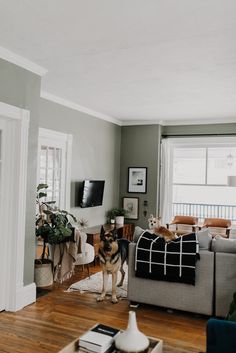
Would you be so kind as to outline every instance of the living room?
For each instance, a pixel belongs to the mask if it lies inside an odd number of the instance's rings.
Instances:
[[[35,192],[38,180],[38,142],[39,128],[73,136],[72,141],[69,184],[66,194],[71,210],[77,217],[87,219],[89,226],[106,223],[106,211],[115,206],[122,206],[122,199],[131,195],[127,190],[129,167],[147,167],[147,194],[132,194],[139,198],[139,218],[132,223],[146,229],[149,214],[158,214],[160,205],[160,147],[163,137],[224,136],[236,136],[234,89],[235,62],[232,52],[234,38],[233,33],[235,4],[231,1],[213,3],[209,1],[202,10],[200,5],[193,4],[192,10],[185,3],[169,12],[162,2],[161,9],[166,15],[170,13],[177,29],[181,20],[188,18],[186,26],[191,27],[190,18],[194,20],[195,25],[208,23],[211,42],[206,42],[201,57],[193,58],[201,46],[199,41],[195,42],[196,47],[189,58],[184,50],[185,60],[177,55],[180,42],[174,46],[172,54],[178,64],[174,76],[179,72],[186,73],[184,77],[177,76],[173,82],[169,73],[165,81],[171,80],[171,90],[161,99],[166,85],[159,87],[159,95],[152,95],[151,83],[142,100],[143,91],[133,98],[132,84],[125,80],[120,83],[120,99],[117,95],[116,86],[118,71],[114,77],[108,70],[103,87],[101,79],[89,84],[86,75],[78,78],[82,83],[82,87],[77,87],[79,93],[88,92],[88,96],[83,99],[70,92],[70,80],[62,90],[63,75],[53,68],[60,56],[52,52],[61,41],[55,42],[55,30],[42,29],[41,37],[33,24],[40,20],[44,23],[44,15],[49,20],[57,6],[55,3],[38,9],[38,20],[33,6],[27,9],[26,1],[22,5],[4,2],[4,9],[1,13],[0,88],[1,116],[21,123],[21,135],[15,139],[15,150],[10,145],[16,135],[9,134],[6,126],[8,142],[5,148],[13,154],[18,152],[16,160],[12,158],[8,176],[4,175],[1,187],[1,210],[6,199],[11,199],[5,208],[6,216],[1,222],[7,220],[8,224],[4,224],[3,230],[11,229],[11,235],[8,240],[3,239],[3,246],[0,251],[0,263],[6,271],[2,271],[0,278],[3,287],[1,299],[1,310],[14,311],[25,307],[27,316],[27,305],[34,302],[36,297],[36,289],[34,283],[35,235]],[[73,187],[76,182],[87,179],[105,179],[105,185],[103,206],[85,209],[73,206],[74,191]],[[148,307],[147,311],[156,324],[150,330],[148,320],[142,322],[142,317],[137,314],[141,327],[150,335],[157,336],[158,320],[163,320],[187,327],[191,317],[184,318],[178,313],[169,319],[164,313]],[[140,2],[134,19],[143,31],[145,26],[142,22],[142,11],[146,11],[144,17],[154,25],[157,8],[153,1],[149,6]],[[117,28],[123,33],[123,47],[116,42],[116,56],[121,55],[127,33],[131,30],[130,23],[135,6],[133,2],[126,8],[130,16],[122,30],[117,23]],[[105,19],[115,19],[114,15],[109,17],[107,11],[114,11],[105,1],[103,12],[98,4],[93,11],[91,6],[92,17],[89,24],[99,16],[98,26]],[[84,301],[89,310],[82,315],[89,317],[94,315],[97,322],[105,307],[95,303],[93,297]],[[89,75],[90,69],[94,77],[99,76],[99,69],[106,71],[109,66],[103,67],[102,56],[80,70]],[[111,324],[115,318],[117,326],[125,327],[126,316],[119,320],[116,311],[128,312],[128,305],[121,302],[110,318],[106,318],[106,323]],[[205,349],[203,346],[206,318],[199,322],[194,317],[192,326],[196,328],[195,337],[201,335],[201,346],[196,352]],[[198,86],[193,85],[197,78],[196,72],[200,68],[204,71],[207,64],[211,67]],[[91,47],[84,48],[78,57],[82,60],[84,53],[93,55],[95,28],[91,34]],[[145,57],[152,57],[153,51],[144,56],[143,45],[140,52],[140,62],[136,63],[139,69]],[[100,91],[102,92],[103,99],[99,105],[96,99],[89,105],[89,91],[94,100]],[[153,71],[154,76],[170,70],[174,64],[172,60],[167,68],[163,67],[157,73]],[[58,17],[62,22],[65,2],[58,7]],[[88,328],[92,320],[84,320],[77,332],[81,333],[84,325]],[[30,52],[27,45],[37,43],[37,52]],[[89,8],[84,5],[82,14],[88,19]],[[22,111],[30,113],[29,121],[22,119]],[[66,46],[66,22],[61,35]],[[116,72],[116,59],[112,56],[112,71]],[[161,26],[152,33],[153,39],[159,31],[163,33]],[[133,56],[127,68],[127,72],[132,71]],[[161,105],[165,101],[165,115],[157,105]],[[193,71],[192,86],[187,74]],[[185,82],[190,87],[181,89],[181,83]],[[116,11],[120,10],[125,19],[125,12],[116,5]],[[113,102],[117,104],[115,109],[109,114]],[[44,40],[50,42],[48,47],[43,48]],[[143,43],[149,43],[149,38],[142,37]],[[230,54],[223,62],[223,52]],[[205,34],[196,29],[196,33],[201,32],[200,43]],[[45,79],[54,73],[52,81]],[[18,185],[19,190],[13,189],[11,185]],[[186,65],[190,70],[183,70],[182,65]],[[143,76],[138,91],[145,81]],[[125,110],[116,110],[120,104]],[[59,30],[59,24],[55,22],[55,29]],[[114,84],[106,80],[109,75]],[[9,228],[14,218],[17,222]],[[81,297],[79,311],[83,306]],[[50,61],[45,61],[50,52]],[[16,234],[21,234],[21,238],[16,239]],[[8,106],[15,107],[20,110],[13,110]],[[176,96],[170,96],[172,89]],[[189,19],[184,11],[189,11]],[[63,320],[62,312],[58,320]],[[126,78],[125,70],[121,77]],[[109,95],[113,88],[114,96]],[[205,88],[201,94],[200,86]],[[22,21],[29,24],[24,27]],[[170,26],[167,20],[165,28]],[[135,110],[129,110],[133,104]],[[109,317],[109,308],[105,308]],[[110,105],[104,106],[107,100]],[[149,206],[143,205],[146,200]],[[159,15],[159,23],[163,24]],[[52,50],[47,52],[51,44]],[[225,64],[225,72],[221,67]],[[222,21],[222,11],[225,15]],[[190,97],[191,87],[193,97]],[[95,315],[91,308],[97,311]],[[115,94],[118,98],[114,102]],[[27,147],[27,151],[20,151]],[[152,97],[153,101],[147,104]],[[27,17],[23,16],[24,10]]]

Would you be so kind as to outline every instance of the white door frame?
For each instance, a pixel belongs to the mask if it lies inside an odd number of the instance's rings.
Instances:
[[[23,280],[24,274],[24,258],[25,236],[26,195],[28,145],[29,111],[0,102],[0,117],[5,120],[5,125],[3,141],[3,158],[4,170],[2,174],[2,197],[4,204],[2,208],[2,220],[4,220],[1,236],[1,246],[5,252],[5,256],[0,257],[0,270],[5,267],[5,281],[1,285],[5,295],[5,310],[10,311],[16,311],[33,302],[36,300],[36,288],[34,283],[24,286]]]
[[[5,310],[6,296],[5,283],[6,285],[6,261],[7,263],[6,254],[6,246],[5,242],[2,241],[2,237],[4,237],[4,231],[5,233],[4,224],[4,220],[3,216],[4,208],[4,201],[2,192],[4,188],[3,187],[3,170],[5,162],[4,157],[4,151],[5,127],[5,119],[2,119],[0,115],[0,129],[1,133],[0,148],[1,149],[0,156],[1,161],[0,172],[1,173],[0,178],[1,182],[0,183],[0,223],[2,231],[0,237],[1,241],[0,254],[0,260],[1,264],[0,273],[0,283],[4,285],[2,285],[2,289],[0,292],[0,311]]]

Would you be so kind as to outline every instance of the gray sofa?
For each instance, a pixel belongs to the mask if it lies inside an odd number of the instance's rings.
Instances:
[[[225,252],[225,246],[221,245],[230,239],[223,239],[219,244],[218,239],[212,241],[207,229],[199,233],[200,253],[200,260],[196,262],[196,276],[195,285],[153,280],[135,276],[135,256],[136,242],[140,232],[140,228],[136,226],[134,240],[129,246],[128,288],[128,298],[130,301],[155,305],[168,308],[209,315],[215,315],[221,317],[225,317],[228,311],[231,300],[232,302],[233,293],[236,289],[236,254]],[[232,241],[229,247],[232,251]],[[235,247],[236,249],[236,240],[234,240]]]
[[[215,254],[215,315],[219,317],[225,317],[229,310],[229,306],[233,299],[233,293],[236,292],[236,239],[223,239],[219,238],[212,241],[212,249]]]

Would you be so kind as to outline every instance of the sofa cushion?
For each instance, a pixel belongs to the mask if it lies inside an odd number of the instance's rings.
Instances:
[[[197,234],[198,239],[199,243],[199,248],[202,249],[209,250],[211,246],[212,237],[210,233],[208,228],[205,228],[205,229],[198,231]]]
[[[144,231],[144,229],[140,228],[142,227],[136,226],[134,232],[133,237],[133,241],[136,242],[137,242],[140,236]]]
[[[212,251],[217,252],[234,253],[236,253],[236,239],[231,239],[225,238],[218,236],[217,236],[213,239],[212,240]]]

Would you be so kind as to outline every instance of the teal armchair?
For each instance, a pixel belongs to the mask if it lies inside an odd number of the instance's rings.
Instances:
[[[206,353],[236,353],[236,322],[232,321],[216,319],[217,318],[210,318],[207,323],[207,331],[206,335],[207,341],[206,343],[207,347]]]

